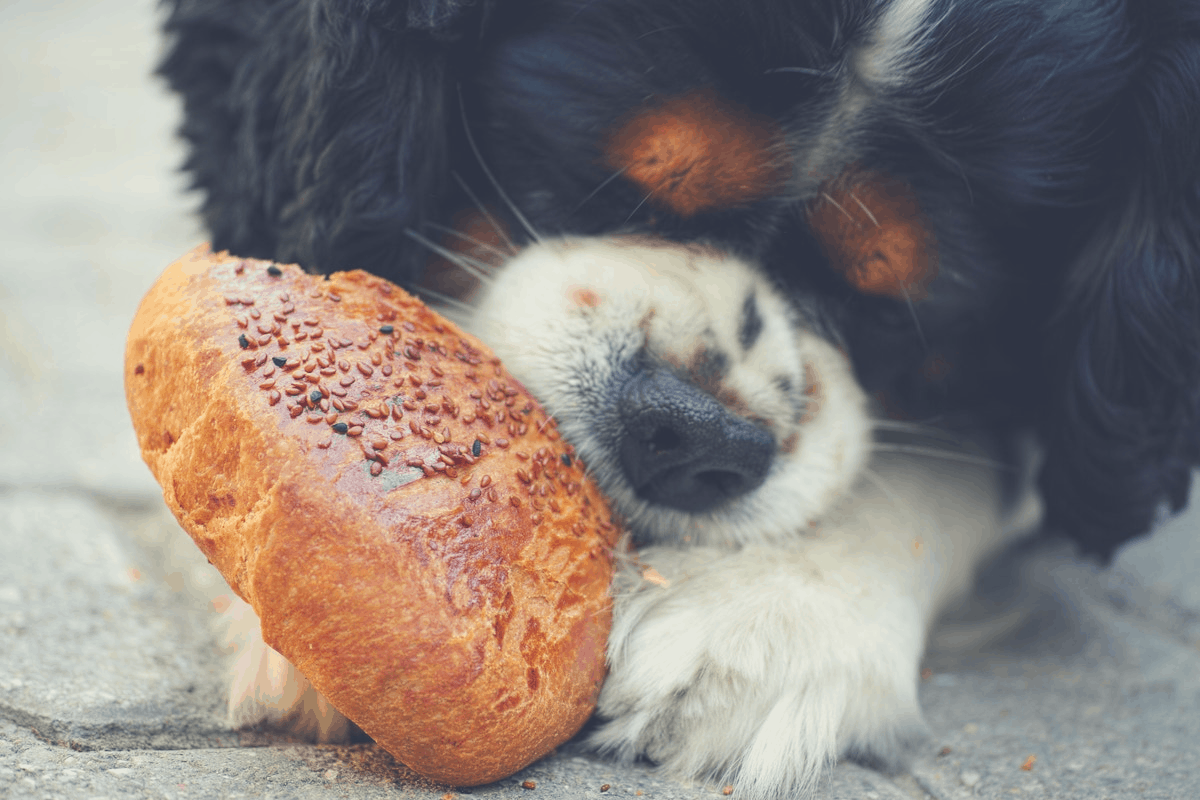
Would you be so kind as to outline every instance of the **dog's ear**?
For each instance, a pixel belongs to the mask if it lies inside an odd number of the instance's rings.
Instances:
[[[269,4],[260,0],[170,0],[171,12],[165,27],[172,40],[160,71],[183,96],[186,110],[182,132],[192,145],[187,167],[206,196],[203,212],[215,246],[241,254],[298,262],[313,271],[363,268],[406,283],[418,276],[424,255],[405,233],[436,213],[445,194],[452,129],[459,117],[450,65],[456,39],[479,36],[490,0],[297,0]]]
[[[1042,423],[1048,451],[1041,480],[1050,524],[1079,540],[1085,550],[1107,558],[1122,541],[1147,531],[1165,504],[1177,512],[1187,501],[1193,465],[1200,461],[1200,5],[1182,0],[1154,0],[1133,21],[1146,50],[1121,109],[1111,117],[1119,131],[1112,143],[1114,195],[1063,285],[1063,303],[1047,338],[1047,379],[1058,395]]]

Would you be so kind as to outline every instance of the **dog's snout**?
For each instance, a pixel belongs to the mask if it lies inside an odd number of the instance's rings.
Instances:
[[[664,369],[636,373],[622,388],[619,411],[622,422],[622,436],[619,447],[621,466],[639,497],[650,502],[691,512],[708,511],[759,486],[767,475],[775,449],[774,437],[761,427],[730,412],[712,396]]]

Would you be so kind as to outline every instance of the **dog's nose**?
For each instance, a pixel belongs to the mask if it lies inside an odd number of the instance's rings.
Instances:
[[[728,411],[714,397],[665,370],[638,371],[624,386],[619,399],[623,433],[619,448],[621,463],[638,496],[650,502],[692,512],[708,511],[761,485],[768,471],[775,448],[774,438],[768,431]]]

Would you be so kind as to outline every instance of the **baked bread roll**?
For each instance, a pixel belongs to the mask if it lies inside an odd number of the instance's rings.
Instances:
[[[299,268],[211,253],[202,247],[169,267],[143,300],[128,337],[125,366],[127,400],[143,455],[175,516],[233,588],[260,615],[264,640],[286,657],[341,711],[412,770],[452,785],[476,785],[508,776],[568,739],[589,716],[605,672],[605,646],[610,623],[609,586],[618,527],[554,423],[488,349],[394,285],[360,271],[312,277]]]

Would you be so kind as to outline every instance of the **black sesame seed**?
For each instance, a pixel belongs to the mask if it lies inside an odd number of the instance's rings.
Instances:
[[[278,277],[282,275],[282,270],[276,266],[272,265],[267,268],[267,272],[270,276],[274,277]]]
[[[565,453],[561,455],[561,461],[565,466],[570,467],[572,462],[570,454]]]
[[[321,392],[317,390],[315,390],[310,393],[310,399],[314,405],[315,404],[319,403],[323,396]]]
[[[475,439],[472,445],[471,452],[474,457],[480,457],[482,444],[479,439]]]
[[[394,329],[392,325],[385,325],[380,327],[379,332],[386,335],[389,335],[393,333]]]
[[[250,343],[248,339],[245,334],[240,334],[238,338],[239,345],[242,349],[246,349],[250,347]]]
[[[286,365],[287,361],[286,357],[275,356],[277,357],[272,357],[272,362],[278,367],[282,367]]]
[[[343,422],[337,422],[331,426],[334,432],[341,434],[346,434],[349,428],[348,424]]]

